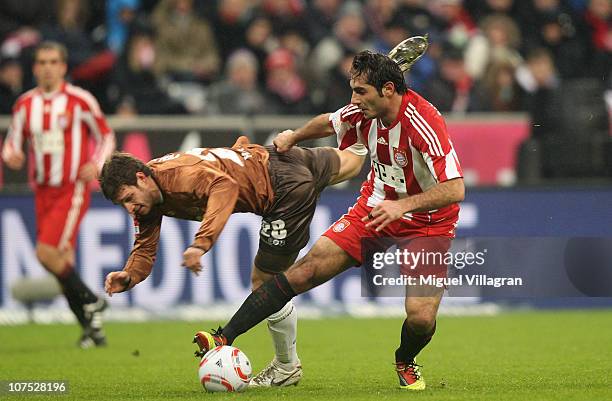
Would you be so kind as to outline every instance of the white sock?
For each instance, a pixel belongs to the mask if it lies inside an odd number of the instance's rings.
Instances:
[[[299,362],[296,349],[297,327],[297,313],[295,307],[290,300],[280,311],[272,315],[267,318],[268,326],[269,331],[272,337],[275,349],[275,360],[280,364],[283,369],[292,370]]]

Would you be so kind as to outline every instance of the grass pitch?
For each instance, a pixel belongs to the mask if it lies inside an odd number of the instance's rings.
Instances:
[[[297,387],[277,389],[253,389],[241,394],[206,394],[197,379],[197,361],[192,355],[194,347],[190,342],[194,331],[215,327],[220,322],[186,323],[182,322],[112,323],[105,325],[110,345],[105,349],[77,350],[74,345],[79,332],[75,326],[59,325],[32,325],[0,328],[0,380],[69,380],[70,392],[66,395],[44,396],[0,395],[1,399],[108,400],[265,400],[276,399],[299,400],[522,400],[612,400],[612,310],[602,311],[541,312],[509,313],[494,317],[441,317],[438,322],[438,331],[431,344],[418,358],[429,389],[419,393],[399,390],[392,363],[394,350],[398,342],[401,319],[362,319],[338,318],[322,320],[302,320],[299,324],[298,350],[304,367],[304,378]],[[256,371],[265,366],[272,356],[272,346],[264,324],[242,336],[235,344],[248,355]]]

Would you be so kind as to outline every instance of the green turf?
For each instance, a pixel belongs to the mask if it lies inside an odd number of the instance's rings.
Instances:
[[[304,367],[304,380],[296,387],[277,389],[259,389],[240,394],[205,394],[198,381],[191,337],[197,329],[214,327],[213,323],[170,322],[106,324],[109,348],[82,351],[73,347],[78,331],[76,327],[63,325],[34,325],[0,328],[0,380],[64,379],[69,381],[70,394],[51,397],[37,396],[33,399],[148,400],[219,400],[223,399],[258,400],[280,399],[295,400],[404,400],[408,398],[434,400],[612,400],[612,357],[612,311],[577,311],[573,312],[531,312],[509,313],[494,317],[440,317],[436,337],[419,358],[428,387],[425,392],[416,393],[399,390],[391,361],[399,336],[400,319],[376,319],[360,320],[347,318],[300,322],[299,351]],[[248,355],[256,370],[263,367],[271,356],[271,345],[265,326],[261,325],[235,343]],[[22,397],[1,395],[1,400],[18,399]]]

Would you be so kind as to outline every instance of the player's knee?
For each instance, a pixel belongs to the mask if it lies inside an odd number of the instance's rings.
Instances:
[[[299,294],[308,291],[316,286],[316,276],[317,266],[316,259],[307,255],[295,264],[291,269],[287,271],[286,275],[289,282],[294,291]]]
[[[263,281],[259,276],[253,275],[251,277],[251,284],[252,292],[263,284]]]
[[[49,245],[39,243],[36,247],[36,254],[37,258],[44,268],[54,274],[61,274],[67,267],[72,265],[73,259],[69,253],[61,252],[56,248]]]
[[[44,266],[49,266],[52,262],[53,256],[51,251],[48,246],[42,245],[41,246],[40,244],[36,246],[36,256],[39,262]]]
[[[431,332],[435,324],[436,320],[436,313],[430,313],[426,308],[425,310],[411,311],[407,314],[407,318],[406,318],[408,326],[415,332],[419,334],[425,334]]]

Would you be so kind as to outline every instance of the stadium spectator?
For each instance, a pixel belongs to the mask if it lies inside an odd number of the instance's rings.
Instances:
[[[0,49],[0,56],[5,57],[19,59],[21,62],[23,69],[23,87],[28,88],[33,87],[35,84],[31,69],[26,65],[25,60],[29,60],[36,45],[40,43],[41,39],[40,32],[36,29],[27,26],[23,26],[17,30],[10,33],[1,44]]]
[[[553,56],[555,65],[560,75],[564,79],[575,78],[589,73],[590,68],[585,66],[592,56],[592,49],[589,43],[589,37],[583,20],[579,18],[567,4],[558,0],[533,0],[533,10],[523,22],[522,30],[526,37],[523,43],[523,52],[528,55],[532,50],[543,47],[547,48]]]
[[[307,28],[305,18],[305,9],[302,0],[261,0],[261,11],[271,20],[274,33],[277,34],[292,29],[297,29],[302,30],[302,35],[307,35]]]
[[[256,56],[260,69],[258,76],[258,80],[261,84],[265,84],[266,77],[264,65],[269,54],[279,46],[278,38],[273,34],[272,27],[270,20],[264,16],[258,16],[253,19],[248,26],[245,35],[246,48],[252,52]]]
[[[535,138],[541,138],[549,135],[553,135],[561,130],[559,115],[561,111],[557,99],[560,95],[559,91],[560,81],[551,53],[546,48],[541,48],[533,51],[527,56],[526,63],[517,70],[517,80],[521,87],[526,92],[525,103],[525,107],[530,115],[532,125],[531,135]]]
[[[117,54],[121,54],[129,35],[129,30],[130,26],[135,19],[140,5],[140,0],[106,0],[106,23],[107,37],[106,41],[108,48]]]
[[[396,45],[411,35],[408,27],[409,25],[407,20],[408,16],[405,14],[397,12],[399,13],[394,14],[391,19],[387,21],[385,25],[380,32],[380,34],[376,35],[373,40],[373,50],[380,53],[386,54]]]
[[[359,3],[350,1],[344,4],[342,8],[342,12],[334,26],[334,35],[322,39],[312,52],[309,63],[309,68],[317,79],[327,79],[328,74],[338,63],[346,51],[357,52],[365,48],[369,47],[366,41],[366,24],[362,14],[362,9]]]
[[[350,80],[350,70],[355,53],[350,52],[346,52],[342,59],[332,71],[330,75],[330,79],[327,83],[323,97],[324,101],[320,108],[322,110],[336,110],[347,104],[347,103],[351,97],[351,89],[347,84]]]
[[[431,36],[435,36],[436,35],[434,23],[434,19],[431,13],[427,8],[425,0],[404,0],[401,4],[397,14],[402,15],[403,18],[406,24],[406,28],[414,35],[423,35],[427,33]]]
[[[466,49],[465,58],[466,69],[472,78],[476,80],[480,79],[490,64],[499,62],[512,64],[516,67],[522,62],[522,58],[518,50],[520,46],[521,40],[520,32],[518,27],[510,17],[496,14],[484,18],[480,24],[481,32],[471,38]]]
[[[242,49],[237,51],[231,55],[226,64],[226,78],[222,81],[211,85],[208,90],[208,99],[206,112],[213,115],[224,114],[244,114],[248,115],[259,114],[275,114],[274,106],[267,97],[265,93],[260,87],[258,83],[257,76],[259,67],[256,58],[250,51]]]
[[[68,63],[68,71],[85,62],[96,53],[93,41],[85,29],[89,16],[89,12],[88,3],[84,0],[57,0],[53,23],[44,26],[41,31],[43,38],[61,43],[67,48],[69,56]]]
[[[0,114],[11,114],[12,108],[13,105],[22,92],[23,86],[23,72],[22,67],[18,59],[7,57],[0,58]]]
[[[463,6],[463,0],[434,0],[430,2],[430,11],[434,17],[434,23],[436,27],[436,31],[442,33],[447,41],[458,47],[465,47],[468,41],[476,32],[477,28],[471,16]]]
[[[253,18],[253,2],[246,0],[219,0],[213,21],[215,37],[221,39],[223,45],[218,47],[222,59],[225,62],[231,53],[240,48],[245,46],[245,34]]]
[[[390,21],[399,14],[403,14],[398,11],[399,4],[399,0],[369,0],[365,2],[363,13],[368,16],[365,20],[368,28],[375,40],[383,37]],[[409,29],[409,27],[405,25],[405,29]]]
[[[11,32],[17,31],[25,27],[32,29],[36,29],[49,21],[51,14],[53,16],[54,2],[47,0],[2,0],[0,3],[0,41],[4,40]]]
[[[280,48],[270,54],[267,59],[265,65],[267,77],[266,82],[266,90],[274,101],[278,112],[281,114],[308,114],[312,112],[313,107],[309,98],[308,88],[305,81],[297,69],[293,55],[290,51]]]
[[[37,228],[36,255],[41,264],[58,279],[71,309],[77,318],[83,330],[78,345],[83,348],[106,345],[106,339],[102,329],[101,314],[107,303],[102,297],[96,296],[81,280],[75,268],[75,250],[77,229],[89,205],[90,195],[88,184],[95,179],[104,162],[114,149],[114,133],[107,124],[95,98],[89,93],[64,81],[67,68],[67,56],[65,47],[56,42],[44,42],[36,49],[33,69],[37,80],[37,87],[21,96],[15,104],[10,128],[2,150],[2,157],[8,168],[21,169],[26,161],[23,149],[26,138],[35,157],[35,197]],[[93,155],[89,154],[88,142],[93,138],[97,144]]]
[[[279,43],[279,47],[289,50],[293,56],[298,69],[303,70],[308,56],[310,52],[310,46],[307,39],[299,29],[287,29],[286,30],[279,32],[278,39]]]
[[[525,5],[526,1],[512,0],[465,0],[465,9],[470,13],[476,23],[480,24],[482,20],[488,16],[496,14],[499,15],[504,15],[515,20],[520,19],[526,7]]]
[[[603,79],[609,79],[611,70],[612,60],[612,3],[608,0],[590,0],[588,3],[588,8],[585,13],[585,20],[590,33],[590,41],[594,51],[593,59],[590,64],[593,69],[593,75],[598,78]]]
[[[612,3],[608,0],[590,0],[585,14],[585,18],[590,29],[591,35],[591,40],[593,44],[598,51],[603,51],[612,52]]]
[[[169,76],[172,80],[185,81],[202,81],[207,82],[215,78],[221,66],[221,62],[217,48],[217,43],[210,24],[195,13],[193,9],[193,0],[161,0],[152,15],[152,20],[156,33],[155,45],[157,54],[155,62],[155,70],[157,74]]]
[[[342,2],[339,0],[313,0],[307,7],[305,17],[308,34],[308,38],[311,44],[315,45],[324,38],[333,34],[333,26],[336,20]]]
[[[122,55],[119,59],[111,77],[111,83],[109,87],[109,100],[113,104],[116,113],[125,115],[144,114],[182,114],[188,112],[183,105],[171,99],[168,95],[160,86],[153,71],[155,61],[157,56],[153,39],[151,32],[145,28],[136,27],[131,36]]]
[[[516,80],[515,75],[517,66],[512,63],[505,61],[500,61],[489,64],[483,76],[476,86],[477,98],[480,99],[480,111],[503,112],[515,112],[522,111],[525,106],[524,92]]]
[[[464,113],[481,109],[481,102],[475,90],[474,81],[467,72],[464,61],[463,51],[449,44],[443,51],[437,76],[427,83],[424,89],[424,94],[441,112],[451,112]]]

